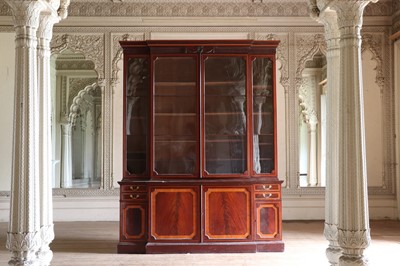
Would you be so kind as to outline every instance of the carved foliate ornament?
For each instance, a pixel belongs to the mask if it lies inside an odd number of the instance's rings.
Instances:
[[[95,66],[95,70],[98,74],[100,79],[104,77],[104,36],[99,34],[93,35],[94,34],[89,35],[67,34],[62,35],[56,34],[53,38],[51,43],[51,47],[52,53],[60,53],[66,49],[70,49],[75,52],[84,54],[85,58],[89,60],[92,60]]]

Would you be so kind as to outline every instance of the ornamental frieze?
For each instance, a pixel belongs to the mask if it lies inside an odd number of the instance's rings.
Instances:
[[[218,0],[210,2],[206,1],[153,1],[111,1],[107,2],[101,1],[95,1],[89,2],[81,0],[71,1],[68,11],[68,17],[79,16],[108,17],[115,16],[160,17],[263,17],[275,17],[279,16],[288,17],[305,17],[309,16],[308,5],[308,0],[298,1],[300,0],[284,1],[271,0],[255,1],[251,0],[245,1],[224,1]],[[364,14],[367,16],[391,16],[394,9],[392,1],[381,1],[367,6]],[[10,7],[2,0],[0,0],[0,16],[12,16]]]

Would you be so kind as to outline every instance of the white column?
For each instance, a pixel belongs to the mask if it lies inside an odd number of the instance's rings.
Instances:
[[[331,2],[331,6],[337,13],[338,23],[340,34],[340,69],[339,110],[340,114],[339,119],[340,124],[339,145],[339,209],[338,242],[342,250],[339,265],[366,265],[366,261],[363,257],[363,252],[370,244],[370,236],[368,204],[366,158],[364,112],[361,55],[361,33],[363,9],[371,1],[347,0],[335,0]]]
[[[39,163],[37,159],[39,154],[39,133],[38,129],[39,121],[39,110],[37,98],[37,42],[36,33],[39,23],[39,16],[45,5],[40,1],[16,1],[6,0],[12,9],[16,36],[15,42],[16,46],[16,53],[14,121],[13,157],[10,208],[10,216],[6,247],[13,253],[8,265],[37,265],[36,253],[41,245],[40,230],[39,187]]]
[[[48,246],[54,238],[53,217],[52,190],[52,162],[51,122],[51,92],[50,69],[50,43],[52,36],[53,25],[59,21],[57,13],[43,12],[41,15],[38,33],[38,53],[39,101],[40,114],[39,145],[39,158],[40,164],[39,168],[40,188],[40,195],[41,215],[40,219],[42,243],[38,255],[42,265],[49,265],[52,259],[52,252]]]
[[[340,67],[339,30],[337,23],[337,17],[336,12],[329,10],[325,10],[318,15],[317,21],[324,24],[326,43],[327,41],[327,52],[326,56],[327,60],[327,103],[326,122],[327,126],[326,137],[326,176],[325,199],[325,213],[324,236],[330,242],[326,252],[327,257],[331,265],[338,265],[341,251],[338,241],[339,191],[339,127],[339,105]]]
[[[61,188],[67,188],[72,187],[72,156],[71,131],[72,127],[70,123],[62,123],[61,126],[62,135],[61,136],[61,185],[60,183]]]
[[[308,186],[317,186],[318,184],[317,163],[317,128],[318,120],[316,116],[312,115],[309,120],[307,126],[308,124],[308,171],[307,176]]]
[[[400,114],[400,39],[394,43],[394,78],[395,76],[394,82],[396,98],[396,110],[395,114]],[[398,166],[400,165],[400,139],[399,141],[400,135],[400,117],[398,116],[396,120],[396,134],[397,138],[396,153],[396,162]],[[396,182],[397,186],[396,190],[397,194],[397,211],[398,211],[397,215],[399,220],[400,220],[400,167],[395,167],[397,168],[397,177]]]

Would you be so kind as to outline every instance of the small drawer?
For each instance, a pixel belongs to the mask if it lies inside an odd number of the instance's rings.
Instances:
[[[128,201],[135,200],[142,201],[147,200],[147,193],[123,193],[125,194],[121,194],[121,200]]]
[[[257,200],[261,200],[276,199],[280,199],[280,192],[256,192],[255,195],[255,199]]]
[[[280,185],[278,184],[256,184],[254,187],[255,191],[279,191],[280,189]]]
[[[145,192],[147,191],[147,187],[144,185],[138,185],[132,184],[134,185],[123,185],[121,188],[121,189],[123,193],[128,192]]]

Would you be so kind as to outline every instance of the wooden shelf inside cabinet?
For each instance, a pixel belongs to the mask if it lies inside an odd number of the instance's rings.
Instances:
[[[120,233],[118,253],[179,253],[230,252],[280,252],[284,250],[282,239],[282,203],[281,182],[277,177],[276,169],[278,164],[276,154],[277,147],[275,73],[275,54],[279,41],[229,40],[196,41],[178,40],[174,41],[121,41],[124,55],[124,92],[123,129],[123,178],[120,182]]]

